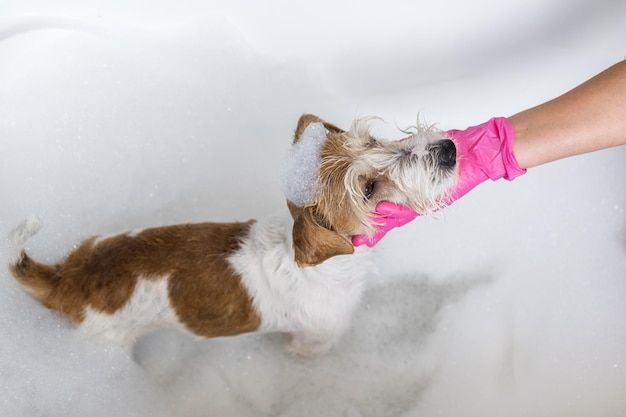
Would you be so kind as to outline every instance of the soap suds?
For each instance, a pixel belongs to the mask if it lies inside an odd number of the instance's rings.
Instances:
[[[320,158],[321,148],[325,141],[328,132],[322,123],[317,122],[309,125],[302,134],[299,139],[293,146],[290,153],[281,170],[281,182],[283,193],[288,200],[299,206],[304,206],[313,202],[319,188],[318,176],[319,172]]]

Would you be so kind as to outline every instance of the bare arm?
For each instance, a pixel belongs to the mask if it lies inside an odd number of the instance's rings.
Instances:
[[[515,130],[514,154],[521,168],[529,168],[566,157],[602,149],[626,143],[626,61],[622,61],[561,96],[535,107],[513,115],[509,119]]]

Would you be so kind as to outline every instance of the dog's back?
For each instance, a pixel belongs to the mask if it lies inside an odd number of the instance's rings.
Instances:
[[[34,222],[24,222],[10,237],[13,254],[9,268],[17,280],[46,306],[72,319],[88,333],[101,335],[131,350],[135,340],[142,335],[163,327],[173,327],[203,337],[229,336],[252,331],[278,331],[291,333],[293,338],[287,350],[300,356],[316,356],[328,350],[345,329],[352,311],[358,301],[366,274],[371,268],[369,256],[359,249],[358,254],[334,258],[314,267],[301,268],[295,263],[292,236],[293,219],[286,213],[254,221],[239,223],[206,223],[165,226],[103,238],[93,237],[84,241],[70,253],[64,261],[55,265],[45,265],[32,260],[20,247],[39,229]]]
[[[204,336],[228,335],[255,330],[259,325],[259,320],[252,307],[249,295],[227,261],[228,256],[237,250],[251,223],[208,223],[179,225],[146,229],[140,232],[122,234],[106,238],[93,237],[84,241],[61,263],[54,265],[41,264],[28,256],[22,248],[27,239],[39,230],[39,222],[31,218],[22,223],[9,238],[11,254],[9,269],[20,284],[46,306],[78,322],[92,319],[93,314],[117,320],[114,326],[119,326],[119,318],[128,316],[124,309],[135,308],[134,303],[138,297],[145,297],[145,288],[164,288],[166,298],[161,309],[173,309],[177,318],[192,332]],[[149,312],[143,309],[144,314],[162,314],[162,311]],[[153,321],[153,317],[145,317],[146,322]],[[142,300],[149,304],[151,300]]]

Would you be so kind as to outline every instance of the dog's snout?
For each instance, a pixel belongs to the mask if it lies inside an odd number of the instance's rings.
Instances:
[[[453,167],[456,163],[456,147],[453,141],[448,139],[444,139],[437,143],[439,149],[438,156],[438,161],[441,166],[449,167]]]

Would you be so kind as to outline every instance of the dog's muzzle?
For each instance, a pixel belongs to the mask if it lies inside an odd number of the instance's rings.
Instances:
[[[440,167],[453,168],[456,164],[456,147],[453,141],[449,139],[444,139],[430,146],[429,151],[433,152],[434,156],[435,154]]]

